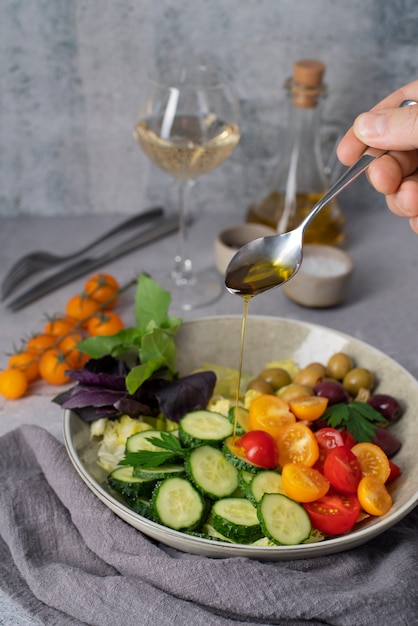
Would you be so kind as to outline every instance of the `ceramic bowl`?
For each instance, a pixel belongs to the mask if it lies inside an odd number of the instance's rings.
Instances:
[[[405,407],[404,416],[390,428],[403,444],[393,460],[403,469],[401,475],[389,486],[394,504],[387,514],[381,517],[369,517],[357,525],[354,530],[344,535],[326,539],[320,542],[288,546],[270,546],[231,544],[190,535],[163,526],[136,513],[115,497],[106,484],[106,473],[97,464],[97,439],[91,437],[89,425],[68,409],[64,416],[64,438],[69,456],[76,470],[91,491],[110,509],[129,524],[153,539],[174,548],[194,554],[202,554],[217,558],[238,557],[272,561],[289,560],[320,556],[351,549],[368,541],[387,530],[399,521],[418,504],[418,457],[416,453],[416,408],[418,404],[418,383],[414,377],[389,357],[362,341],[322,326],[273,317],[250,315],[247,321],[242,371],[253,377],[273,360],[292,359],[302,367],[313,361],[319,361],[325,364],[333,353],[343,351],[351,355],[356,364],[369,369],[374,373],[378,382],[376,393],[388,393],[398,398]],[[183,323],[176,336],[178,369],[181,374],[187,374],[200,367],[209,367],[213,363],[237,369],[239,358],[242,316],[236,315],[200,318]]]
[[[220,232],[215,240],[214,246],[215,262],[216,268],[223,276],[229,263],[240,247],[247,243],[259,238],[276,234],[275,230],[267,226],[253,223],[242,223],[244,224],[235,225],[228,227]]]
[[[353,262],[350,256],[342,249],[330,246],[320,245],[305,245],[303,249],[303,262],[297,274],[281,287],[286,296],[298,304],[309,307],[317,308],[334,306],[340,304],[348,294],[353,268]]]

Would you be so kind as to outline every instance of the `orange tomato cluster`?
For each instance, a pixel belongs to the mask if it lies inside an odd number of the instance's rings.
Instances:
[[[66,304],[65,313],[48,319],[41,332],[36,333],[24,342],[21,349],[9,357],[6,369],[0,372],[0,394],[9,399],[17,399],[26,394],[31,383],[36,380],[41,379],[53,385],[60,385],[69,382],[68,370],[81,368],[88,359],[87,355],[79,350],[77,346],[86,336],[113,335],[120,331],[124,326],[120,316],[113,311],[121,290],[118,282],[113,276],[103,273],[96,273],[88,278],[81,293],[72,296]]]

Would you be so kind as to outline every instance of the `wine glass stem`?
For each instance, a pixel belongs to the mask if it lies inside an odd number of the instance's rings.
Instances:
[[[189,193],[192,186],[192,181],[178,181],[178,206],[179,220],[178,249],[174,261],[174,267],[172,273],[172,277],[177,285],[191,285],[195,283],[195,276],[193,271],[192,262],[188,253],[188,226],[190,221],[189,217]]]

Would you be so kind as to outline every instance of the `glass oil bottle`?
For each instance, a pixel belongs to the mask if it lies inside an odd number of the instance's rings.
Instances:
[[[286,232],[296,227],[310,211],[313,206],[329,187],[322,156],[321,142],[321,103],[326,94],[326,87],[322,79],[326,67],[320,62],[315,60],[302,60],[294,63],[293,76],[286,81],[285,88],[287,93],[288,121],[285,138],[280,156],[278,176],[270,192],[259,202],[251,206],[246,221],[266,224],[276,229],[279,233]],[[345,241],[344,217],[338,203],[334,200],[326,206],[310,224],[305,233],[304,242],[312,244],[341,245]]]

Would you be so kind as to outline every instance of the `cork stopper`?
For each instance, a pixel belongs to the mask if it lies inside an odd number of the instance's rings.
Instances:
[[[290,81],[290,89],[293,96],[293,102],[295,106],[307,108],[316,106],[318,97],[325,92],[325,86],[322,81],[325,70],[325,65],[321,62],[317,60],[311,60],[307,59],[295,62],[293,68],[293,77]]]

